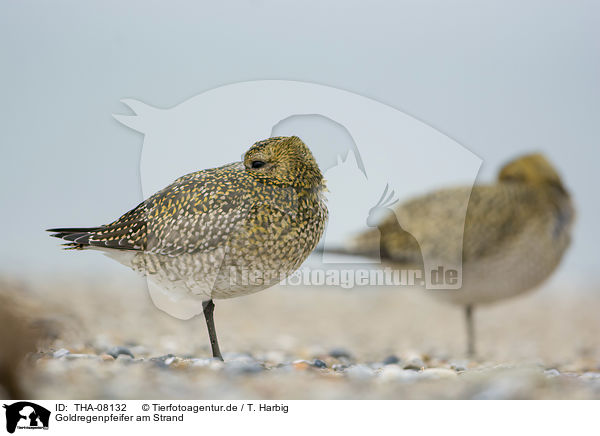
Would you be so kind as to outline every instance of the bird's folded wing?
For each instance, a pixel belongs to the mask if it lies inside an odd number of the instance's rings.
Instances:
[[[81,248],[91,246],[116,249],[148,251],[168,255],[211,250],[225,243],[233,231],[244,222],[250,209],[244,197],[246,191],[243,186],[231,186],[225,189],[214,188],[218,183],[218,174],[208,171],[182,176],[169,186],[158,192],[110,224],[94,228],[60,229],[49,229],[58,237],[71,242],[70,248]]]
[[[68,248],[81,248],[89,246],[117,249],[146,251],[171,256],[187,253],[206,252],[225,245],[233,234],[243,227],[251,211],[264,205],[268,205],[294,217],[297,211],[298,203],[297,195],[292,188],[266,185],[263,187],[254,185],[247,179],[234,173],[240,169],[238,164],[231,164],[220,168],[192,173],[180,178],[110,224],[93,228],[51,229],[55,236],[71,242]]]

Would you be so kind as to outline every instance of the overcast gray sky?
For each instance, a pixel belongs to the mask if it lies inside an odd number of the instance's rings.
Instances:
[[[146,1],[37,2],[5,0],[0,7],[0,83],[1,193],[2,197],[0,271],[16,274],[80,271],[129,274],[123,267],[95,253],[65,253],[58,249],[58,241],[47,237],[43,229],[54,226],[88,226],[107,223],[142,200],[139,165],[143,136],[112,119],[112,113],[128,113],[119,100],[129,96],[157,107],[169,108],[217,86],[248,80],[275,79],[307,81],[348,90],[397,108],[446,134],[483,159],[480,180],[491,180],[502,163],[518,154],[535,150],[545,152],[560,170],[575,198],[579,213],[574,244],[563,266],[563,274],[594,273],[598,266],[597,244],[600,240],[600,208],[597,201],[600,124],[600,8],[598,2],[540,1],[464,1],[336,2],[231,1],[226,4]],[[240,144],[240,154],[248,144]]]

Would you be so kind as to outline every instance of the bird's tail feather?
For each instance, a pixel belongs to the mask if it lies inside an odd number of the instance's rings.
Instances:
[[[91,228],[61,228],[47,229],[46,231],[53,233],[51,236],[62,239],[69,242],[62,245],[67,249],[80,249],[87,245],[90,245],[90,237],[96,232],[102,228],[100,227],[93,227]]]

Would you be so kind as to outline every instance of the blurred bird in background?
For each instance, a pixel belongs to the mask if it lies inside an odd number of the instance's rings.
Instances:
[[[423,268],[423,258],[435,259],[443,264],[462,243],[462,289],[429,292],[432,296],[463,306],[467,325],[467,353],[472,356],[475,352],[474,308],[478,305],[491,303],[521,294],[534,288],[548,278],[557,267],[569,245],[575,214],[572,200],[559,175],[549,161],[541,154],[528,154],[510,162],[501,169],[496,183],[488,185],[477,185],[472,188],[465,218],[461,211],[461,203],[468,194],[469,187],[442,189],[408,201],[391,210],[391,195],[385,199],[385,192],[378,204],[369,214],[368,224],[373,228],[353,238],[345,248],[336,252],[380,258],[383,263],[404,269]],[[464,218],[464,234],[461,240],[445,230],[451,226],[462,225]],[[377,221],[372,215],[380,215]],[[402,228],[410,228],[411,234]]]

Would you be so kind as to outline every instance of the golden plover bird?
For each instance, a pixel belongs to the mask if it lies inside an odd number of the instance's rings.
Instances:
[[[110,224],[91,228],[50,229],[54,236],[68,241],[67,249],[99,249],[120,262],[147,276],[149,281],[174,294],[192,295],[202,300],[213,356],[222,359],[213,320],[214,300],[250,294],[273,286],[295,271],[316,246],[324,231],[328,214],[324,197],[325,183],[321,172],[310,150],[298,137],[273,137],[256,143],[245,153],[243,161],[196,172],[183,176]]]
[[[474,186],[469,198],[468,187],[440,190],[406,202],[391,210],[376,224],[377,228],[364,232],[353,239],[345,252],[369,256],[377,253],[383,262],[406,268],[423,268],[423,258],[447,260],[461,242],[446,229],[464,225],[462,245],[462,286],[461,290],[431,291],[435,296],[464,307],[467,326],[468,354],[473,355],[475,351],[473,311],[475,305],[489,303],[523,293],[539,285],[556,269],[570,242],[570,235],[575,214],[570,196],[553,166],[540,154],[531,154],[519,158],[502,167],[496,184]],[[465,197],[469,199],[466,217],[460,213]],[[399,223],[411,230],[412,234],[404,230]],[[380,203],[390,202],[382,197]]]

